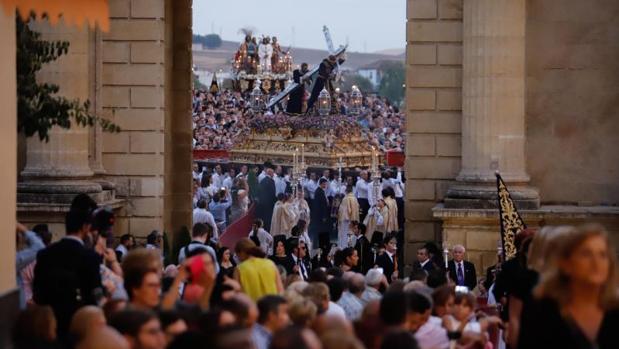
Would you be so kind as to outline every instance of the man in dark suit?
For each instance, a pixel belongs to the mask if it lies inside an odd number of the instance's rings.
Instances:
[[[101,257],[92,250],[84,247],[84,240],[88,237],[91,225],[91,213],[87,210],[72,210],[67,213],[65,222],[66,236],[59,241],[40,251],[37,256],[37,261],[34,272],[33,289],[33,300],[40,305],[51,305],[57,321],[57,329],[60,340],[65,339],[72,316],[83,305],[97,305],[103,296],[100,272]]]
[[[355,247],[354,247],[357,252],[359,259],[358,264],[355,271],[360,273],[365,274],[373,267],[374,263],[374,254],[372,251],[371,243],[370,242],[365,235],[367,229],[365,225],[359,222],[356,232],[355,230],[356,240]]]
[[[290,269],[287,269],[288,274],[299,274],[305,282],[308,279],[311,271],[311,263],[308,257],[307,246],[304,241],[301,241],[297,238],[289,238],[288,241],[290,252],[288,256],[288,264]]]
[[[259,182],[259,195],[256,215],[257,213],[258,218],[262,219],[264,223],[264,230],[270,231],[272,217],[274,206],[277,201],[275,183],[273,178],[274,172],[271,167],[265,169],[266,177]]]
[[[417,250],[417,261],[413,265],[413,270],[423,270],[428,274],[433,271],[436,267],[429,255],[428,249],[424,246]]]
[[[383,273],[387,279],[390,283],[394,280],[398,278],[397,263],[397,258],[396,254],[397,250],[397,240],[395,235],[389,233],[384,240],[384,245],[385,251],[380,255],[376,258],[375,265],[383,269]]]
[[[465,250],[464,246],[460,245],[455,245],[452,250],[453,259],[448,262],[448,266],[450,279],[454,281],[459,286],[466,286],[469,290],[473,290],[477,284],[477,279],[475,267],[473,263],[464,260]]]
[[[329,182],[324,178],[320,178],[319,185],[314,194],[314,198],[310,212],[311,219],[310,220],[309,234],[314,246],[319,246],[319,234],[327,233],[328,235],[331,230],[330,213],[330,204],[326,194],[326,190]]]

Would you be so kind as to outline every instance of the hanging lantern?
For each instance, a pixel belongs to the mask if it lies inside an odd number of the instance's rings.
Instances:
[[[251,105],[252,109],[256,112],[259,112],[263,110],[264,106],[264,96],[260,88],[260,80],[256,80],[254,88],[251,93]]]
[[[318,112],[321,116],[325,116],[329,115],[331,108],[331,97],[328,91],[324,88],[323,89],[320,93],[318,99]]]
[[[362,106],[363,98],[362,94],[357,86],[353,86],[352,89],[351,96],[350,113],[353,115],[358,115],[361,111]]]

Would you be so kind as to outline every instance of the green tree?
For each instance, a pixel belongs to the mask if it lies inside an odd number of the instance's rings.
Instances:
[[[192,42],[195,43],[199,43],[203,45],[205,47],[209,49],[214,49],[220,47],[222,44],[222,40],[219,35],[215,34],[211,34],[205,35],[194,34],[192,38]]]
[[[359,88],[364,95],[374,91],[373,85],[370,80],[358,74],[351,74],[345,76],[342,83],[340,87],[343,92],[352,90],[352,86],[355,85]]]
[[[41,39],[41,34],[30,29],[27,22],[24,22],[19,14],[16,14],[16,42],[17,88],[18,132],[22,132],[28,137],[37,134],[41,140],[49,141],[48,131],[55,125],[66,129],[70,128],[73,121],[82,126],[93,126],[97,123],[102,126],[103,131],[112,132],[117,132],[121,129],[110,121],[91,114],[89,111],[90,101],[70,100],[57,94],[60,90],[58,85],[49,83],[37,83],[36,74],[44,64],[54,61],[62,55],[67,53],[69,48],[69,41],[46,41]]]
[[[401,102],[404,96],[404,86],[405,72],[403,63],[399,62],[393,62],[382,67],[382,76],[379,87],[379,95],[389,98],[393,103],[398,104]]]

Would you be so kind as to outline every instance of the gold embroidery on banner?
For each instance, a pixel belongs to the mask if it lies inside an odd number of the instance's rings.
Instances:
[[[499,176],[498,190],[500,210],[500,222],[502,226],[502,236],[505,259],[508,260],[515,257],[517,250],[515,244],[515,236],[526,228],[526,225],[518,213],[514,203],[510,196],[509,192],[502,179]]]

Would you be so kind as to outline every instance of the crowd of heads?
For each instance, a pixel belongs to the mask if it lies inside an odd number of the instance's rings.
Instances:
[[[225,89],[222,93],[213,93],[205,91],[194,91],[193,98],[193,127],[194,149],[205,150],[229,150],[236,144],[244,139],[251,131],[249,125],[250,120],[261,113],[253,111],[248,101],[250,100],[248,93],[233,92]],[[403,151],[405,147],[405,115],[384,97],[372,96],[364,97],[362,110],[357,119],[363,134],[371,144],[384,151],[390,150]],[[338,99],[341,106],[342,113],[346,114],[351,104],[350,93],[341,93]],[[273,114],[270,110],[266,114]]]
[[[21,242],[17,260],[22,262],[35,246],[39,254],[28,265],[18,264],[22,272],[33,266],[32,294],[16,320],[13,341],[16,348],[117,348],[146,349],[183,348],[254,348],[258,349],[343,348],[446,348],[451,347],[488,348],[499,343],[500,331],[507,329],[505,339],[512,348],[529,348],[544,340],[545,334],[531,318],[543,316],[549,311],[543,305],[551,302],[559,315],[567,311],[575,319],[587,316],[589,308],[574,308],[572,304],[590,304],[611,322],[619,306],[616,256],[605,229],[598,225],[545,227],[539,231],[526,230],[516,236],[517,256],[506,261],[500,259],[471,287],[463,287],[441,267],[446,264],[441,250],[431,242],[418,249],[416,267],[404,278],[402,266],[398,267],[402,276],[388,278],[378,259],[394,258],[397,248],[397,236],[387,234],[375,256],[377,263],[367,270],[360,269],[359,249],[351,247],[338,249],[332,260],[325,261],[307,252],[307,243],[298,237],[276,236],[273,252],[264,252],[260,239],[242,238],[230,249],[207,239],[214,227],[200,222],[192,228],[193,241],[184,248],[184,259],[175,260],[161,251],[161,234],[151,233],[146,247],[136,246],[132,235],[122,235],[116,240],[110,235],[114,225],[114,214],[82,196],[76,199],[66,218],[67,237],[50,244],[50,230],[38,225],[35,233],[19,224],[17,236]],[[466,248],[460,244],[451,247],[451,263],[466,263]],[[601,327],[600,341],[612,337],[607,328]],[[256,219],[252,232],[262,229],[263,222]],[[364,231],[365,225],[356,221],[354,231]],[[24,286],[28,283],[26,275],[20,274]],[[561,315],[548,321],[563,321]]]

